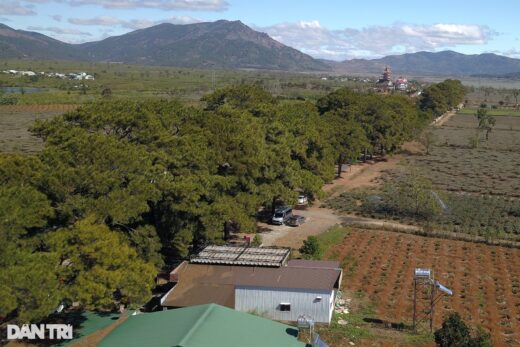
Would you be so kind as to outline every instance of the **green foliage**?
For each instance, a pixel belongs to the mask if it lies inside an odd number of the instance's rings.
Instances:
[[[101,96],[104,98],[108,98],[112,97],[112,90],[109,88],[103,88],[101,92]]]
[[[403,216],[408,216],[423,220],[432,220],[435,216],[439,215],[442,211],[438,201],[432,192],[432,183],[424,174],[410,167],[407,171],[396,176],[396,178],[386,183],[383,189],[383,204],[380,206],[391,214],[395,214]]]
[[[405,222],[411,222],[433,226],[437,229],[475,235],[490,239],[520,240],[520,202],[515,199],[505,199],[501,197],[464,194],[458,194],[451,192],[443,192],[440,197],[447,207],[446,213],[439,213],[439,205],[436,199],[431,201],[436,203],[434,215],[414,214],[411,203],[405,204],[401,200],[409,201],[410,198],[392,197],[390,201],[385,201],[386,194],[379,191],[354,190],[356,191],[343,193],[327,201],[327,206],[343,212],[360,214],[367,217],[387,219],[399,219]],[[404,208],[396,208],[404,204]],[[388,184],[394,181],[390,179]],[[426,195],[427,200],[431,199]]]
[[[16,96],[10,95],[0,95],[0,105],[14,105],[18,103],[18,99]]]
[[[411,139],[421,125],[419,112],[408,98],[399,95],[357,94],[350,90],[342,88],[318,100],[317,107],[321,114],[330,119],[332,129],[338,127],[340,131],[333,130],[332,135],[341,137],[333,140],[334,146],[340,156],[344,152],[349,153],[351,157],[357,158],[361,148],[366,147],[371,154],[376,150],[382,153],[395,151],[404,141]],[[352,134],[353,141],[342,141],[341,136],[347,137],[349,135],[343,135],[342,130]],[[338,120],[342,118],[356,123],[341,124]],[[363,127],[364,135],[354,128],[359,126]],[[343,149],[345,143],[349,145]]]
[[[134,247],[140,258],[147,262],[154,264],[158,269],[164,264],[161,254],[162,243],[153,225],[142,225],[134,229],[130,229],[123,227],[123,232],[126,231],[130,244]]]
[[[439,116],[449,110],[454,108],[459,104],[463,102],[466,93],[465,89],[460,81],[448,79],[440,83],[434,84],[423,90],[419,104],[420,110],[431,112],[435,116]]]
[[[273,97],[261,87],[254,85],[244,85],[240,86],[234,86],[220,89],[210,94],[203,97],[202,101],[206,102],[206,110],[214,111],[226,104],[234,108],[249,110],[253,110],[262,104],[266,104],[273,103],[274,101]]]
[[[62,293],[56,273],[58,260],[56,254],[45,252],[33,252],[30,246],[24,243],[11,242],[5,238],[4,230],[0,232],[3,241],[0,246],[0,281],[0,316],[5,317],[15,312],[14,320],[18,323],[25,323],[38,321],[51,314],[60,302]]]
[[[259,247],[262,243],[262,236],[259,234],[255,234],[255,235],[251,243],[251,246],[255,247]]]
[[[329,249],[338,244],[345,238],[348,233],[348,229],[339,225],[335,225],[328,229],[327,231],[316,236],[319,244],[320,254],[320,258],[324,251]]]
[[[299,251],[302,256],[307,259],[317,259],[321,256],[322,250],[320,246],[319,242],[316,236],[308,236],[306,240],[303,241],[303,245],[300,247]]]
[[[47,234],[45,238],[45,243],[51,251],[57,253],[61,259],[60,270],[60,281],[66,285],[64,290],[68,298],[74,301],[78,301],[85,307],[89,309],[104,308],[115,308],[114,295],[120,296],[119,301],[133,307],[146,300],[153,285],[153,280],[155,276],[154,266],[140,259],[135,251],[117,232],[111,231],[104,225],[96,224],[94,218],[89,217],[74,224],[71,228],[63,229]]]
[[[45,225],[46,219],[52,216],[54,212],[46,196],[33,187],[10,184],[0,186],[0,204],[3,208],[0,211],[0,225],[10,232],[14,232],[18,235],[24,234],[30,228],[41,227]]]
[[[486,132],[486,139],[487,141],[492,130],[496,123],[496,119],[493,116],[489,115],[487,109],[483,108],[479,108],[477,111],[476,115],[478,122],[478,129],[481,130],[485,130]]]
[[[489,339],[489,335],[479,331],[475,337],[471,337],[471,331],[461,318],[459,314],[455,312],[449,315],[444,321],[441,328],[434,332],[436,344],[441,347],[484,347],[491,346]]]

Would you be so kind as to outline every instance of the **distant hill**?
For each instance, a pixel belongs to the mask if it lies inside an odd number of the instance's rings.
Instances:
[[[352,73],[381,73],[385,66],[390,66],[394,74],[450,76],[483,75],[497,75],[520,72],[520,59],[515,59],[488,53],[476,55],[467,55],[451,51],[444,51],[440,52],[421,52],[399,55],[388,56],[380,59],[369,60],[359,59],[350,60],[338,63],[329,63],[337,72]]]
[[[253,30],[239,21],[220,21],[182,25],[176,25],[167,23],[144,29],[139,30],[117,37],[111,37],[101,41],[81,45],[81,49],[87,52],[87,57],[92,60],[105,60],[158,65],[171,65],[189,67],[253,68],[262,69],[293,70],[327,70],[328,66],[297,50],[284,45],[265,34]]]
[[[62,42],[39,33],[13,29],[6,25],[0,23],[0,58],[15,58],[60,59],[79,59],[80,55],[72,45]]]
[[[4,25],[0,29],[0,58],[16,58],[21,57],[37,59],[73,59],[97,61],[114,61],[150,65],[158,65],[188,67],[249,68],[294,71],[305,71],[328,70],[329,66],[297,50],[284,45],[265,34],[253,30],[239,21],[220,21],[212,22],[178,25],[166,23],[98,41],[76,45],[64,43],[41,34],[19,30],[15,30]]]

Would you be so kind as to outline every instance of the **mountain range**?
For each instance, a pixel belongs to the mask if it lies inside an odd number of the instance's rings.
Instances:
[[[14,29],[4,24],[0,24],[0,58],[76,60],[121,62],[135,64],[173,66],[198,68],[249,69],[262,69],[292,71],[315,71],[343,73],[357,73],[378,74],[387,66],[391,67],[395,74],[448,76],[486,75],[491,76],[520,73],[520,60],[489,53],[476,55],[467,55],[451,51],[433,52],[421,52],[389,56],[378,59],[356,59],[340,62],[317,59],[285,45],[273,39],[265,33],[256,31],[239,21],[220,21],[180,25],[165,23],[97,41],[80,44],[69,44],[35,32]]]
[[[520,72],[520,59],[515,59],[490,53],[479,54],[475,55],[467,55],[451,51],[443,51],[439,52],[419,52],[407,54],[387,56],[379,59],[366,60],[364,59],[356,59],[339,62],[328,62],[334,70],[345,73],[380,73],[386,66],[390,66],[392,70],[395,74],[419,75],[434,75],[439,76],[443,75],[452,76],[485,75],[491,76],[502,75],[511,73]]]

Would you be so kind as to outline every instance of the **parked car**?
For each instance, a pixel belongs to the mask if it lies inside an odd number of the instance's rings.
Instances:
[[[298,197],[298,203],[299,205],[303,205],[308,203],[308,199],[306,195],[300,194]]]
[[[298,227],[299,226],[305,222],[305,217],[303,216],[298,215],[294,215],[290,218],[289,218],[286,224],[290,226]]]
[[[277,225],[281,225],[285,223],[293,216],[292,212],[292,208],[288,206],[284,206],[276,209],[274,214],[271,220],[271,223]]]

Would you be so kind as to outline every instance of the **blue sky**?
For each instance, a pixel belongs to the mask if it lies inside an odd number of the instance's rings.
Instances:
[[[491,52],[512,57],[520,58],[520,28],[516,23],[520,8],[520,0],[471,1],[453,0],[419,1],[397,0],[393,1],[349,0],[338,1],[284,0],[115,0],[0,0],[0,22],[17,29],[36,31],[63,41],[77,43],[96,40],[165,22],[184,24],[222,19],[239,20],[257,30],[265,32],[278,41],[298,49],[315,57],[339,60],[358,58],[374,58],[386,55],[420,51],[437,51],[449,49],[468,54]]]

